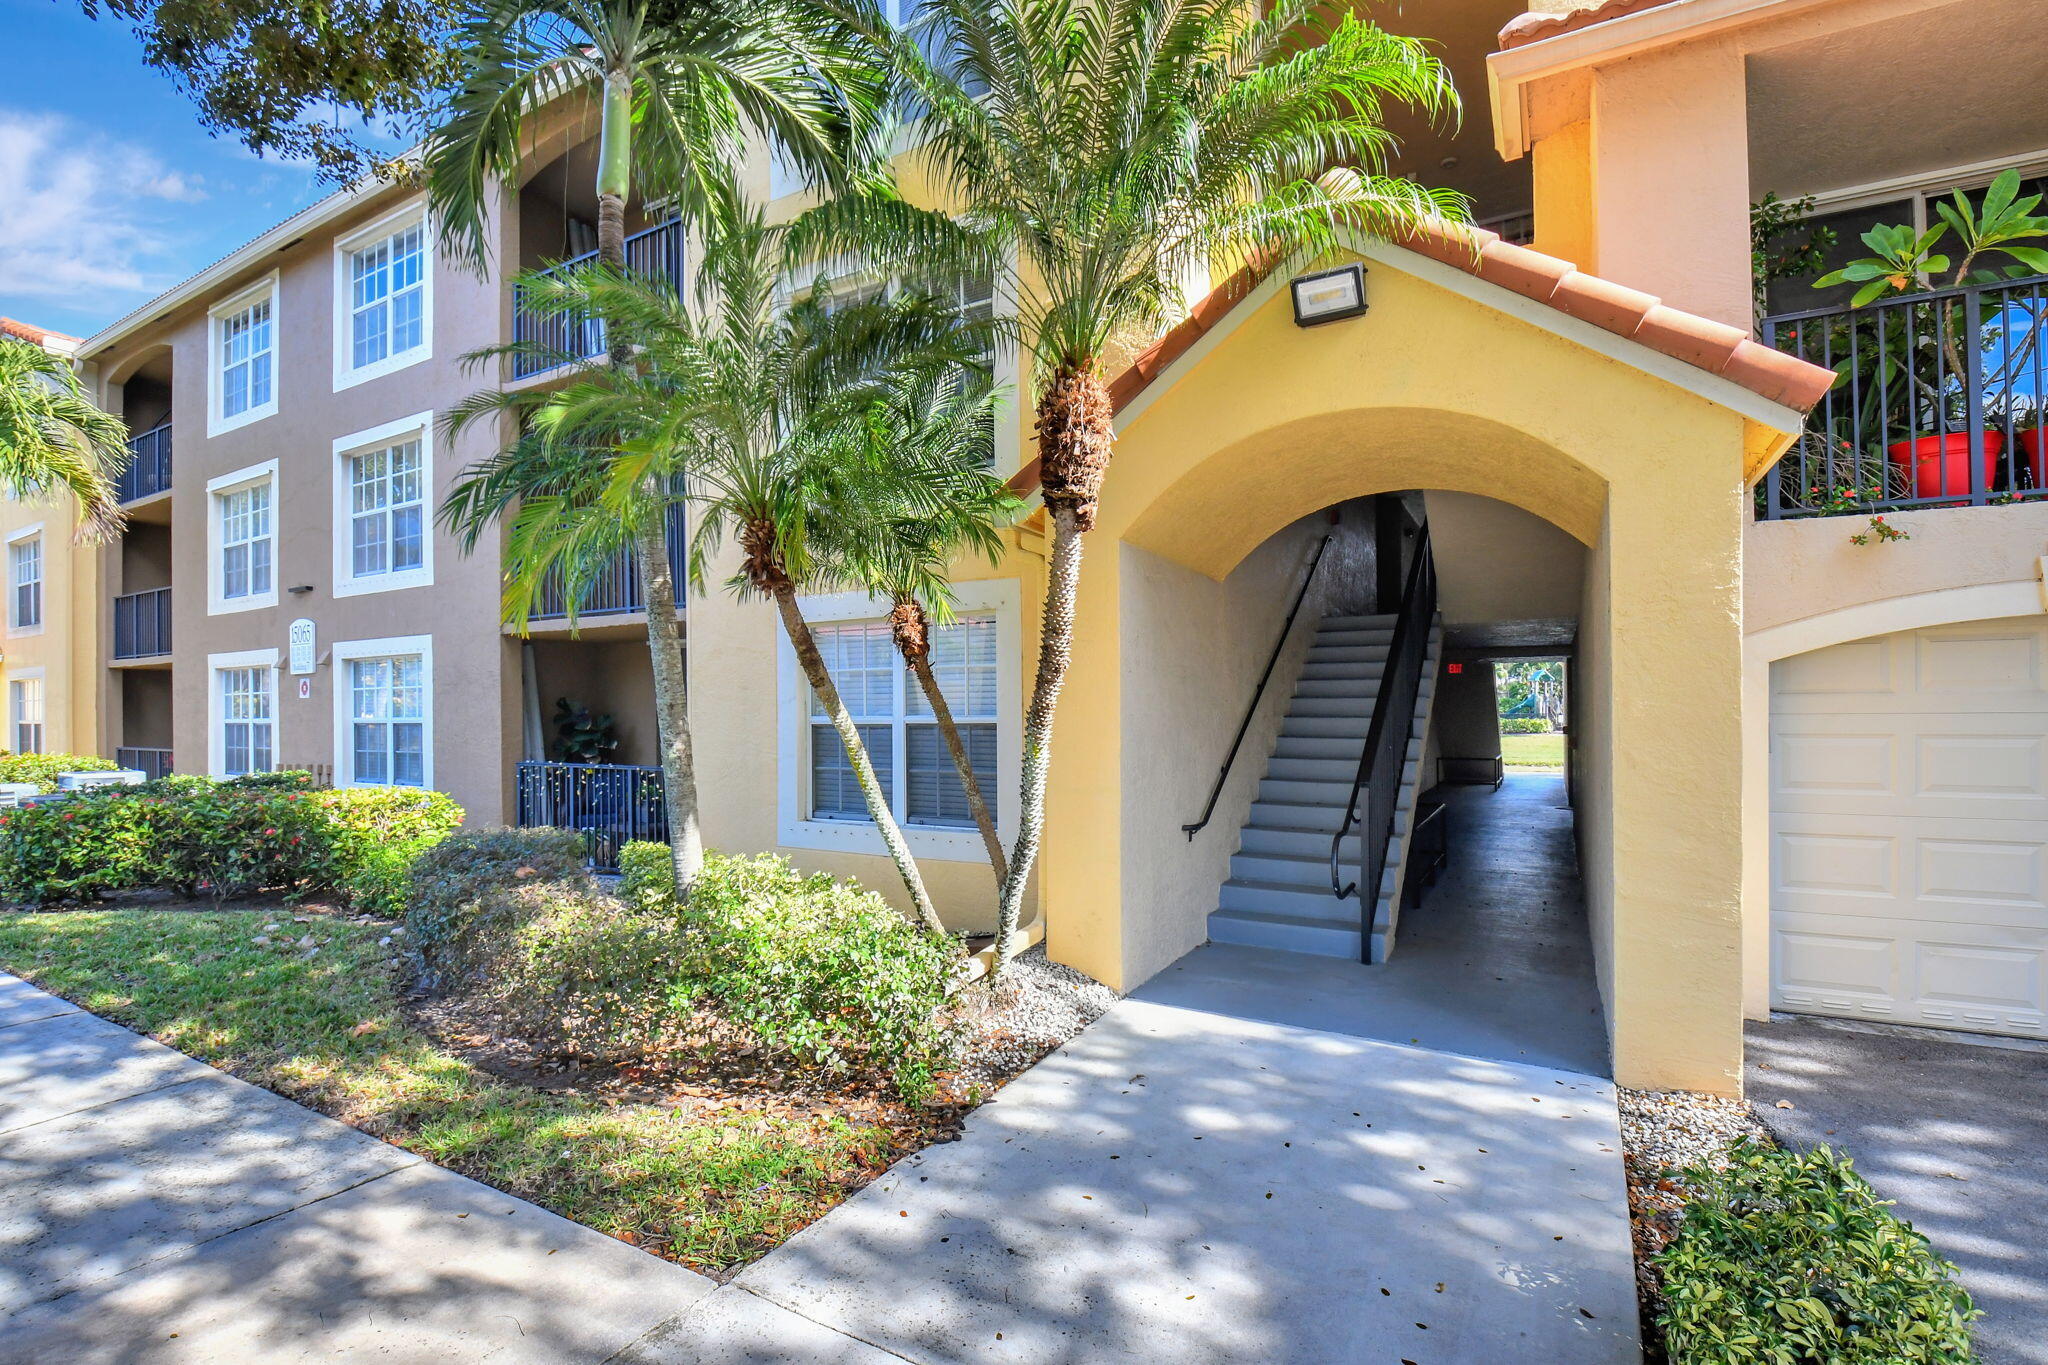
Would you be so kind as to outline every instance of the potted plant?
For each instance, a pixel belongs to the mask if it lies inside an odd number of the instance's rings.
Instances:
[[[1995,179],[1977,206],[1961,191],[1934,206],[1941,221],[1921,233],[1909,225],[1879,225],[1861,236],[1872,253],[1820,278],[1815,288],[1858,284],[1850,308],[1859,311],[1881,300],[1906,299],[1850,324],[1861,344],[1844,346],[1837,354],[1854,357],[1836,365],[1843,382],[1886,393],[1883,436],[1903,428],[1907,438],[1885,442],[1886,455],[1920,500],[1965,496],[1971,492],[1970,451],[1981,447],[1986,488],[1996,485],[2006,449],[2005,431],[1967,425],[1965,386],[2013,376],[2038,342],[2039,322],[2024,306],[2006,305],[1984,319],[1975,352],[1997,366],[1998,375],[1973,374],[1961,341],[1963,299],[1951,296],[1917,302],[1910,299],[1946,277],[1941,287],[1954,290],[2048,273],[2048,218],[2036,214],[2043,196],[2019,197],[2020,175],[2010,169]],[[2018,336],[2012,336],[2015,306],[2023,315]],[[1955,254],[1938,249],[1954,234]]]

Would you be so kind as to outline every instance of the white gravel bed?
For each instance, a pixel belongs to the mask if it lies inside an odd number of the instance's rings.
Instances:
[[[1735,1141],[1746,1135],[1769,1144],[1771,1136],[1744,1100],[1680,1091],[1648,1091],[1619,1088],[1617,1092],[1624,1148],[1629,1158],[1653,1171],[1682,1168],[1705,1162],[1715,1164]]]
[[[1118,998],[1113,990],[1076,970],[1048,960],[1041,945],[1006,963],[993,990],[978,984],[963,993],[970,1010],[971,1035],[965,1045],[958,1077],[963,1084],[991,1089],[1001,1085],[1071,1038],[1104,1013]]]

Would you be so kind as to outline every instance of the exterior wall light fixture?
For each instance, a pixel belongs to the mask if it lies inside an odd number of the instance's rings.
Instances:
[[[1337,268],[1295,277],[1290,283],[1295,323],[1300,327],[1309,327],[1363,315],[1368,309],[1365,291],[1365,272],[1362,264],[1352,263]]]

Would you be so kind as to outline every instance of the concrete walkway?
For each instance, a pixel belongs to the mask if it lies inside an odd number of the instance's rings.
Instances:
[[[1984,1313],[1975,1330],[1981,1365],[2048,1365],[2048,1118],[2048,1051],[2041,1043],[1780,1016],[1748,1027],[1748,1091],[1762,1117],[1789,1143],[1803,1149],[1825,1144],[1848,1154],[1875,1189],[1958,1266],[1963,1284]]]

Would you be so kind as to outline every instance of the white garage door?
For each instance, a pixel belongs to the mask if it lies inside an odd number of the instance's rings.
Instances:
[[[2048,1036],[2048,653],[2048,623],[2029,617],[1923,630],[1853,642],[1779,662],[1772,675],[1772,984],[1774,1005],[1785,1010],[2025,1036]]]

